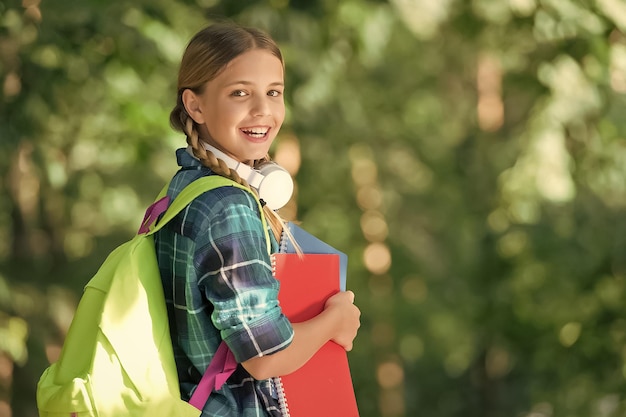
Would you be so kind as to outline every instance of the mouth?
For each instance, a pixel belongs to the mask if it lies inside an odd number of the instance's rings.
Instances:
[[[271,128],[267,127],[251,127],[249,128],[244,128],[240,129],[242,133],[253,139],[257,140],[266,138]]]

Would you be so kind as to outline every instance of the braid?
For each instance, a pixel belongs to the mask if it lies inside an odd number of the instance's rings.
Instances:
[[[266,220],[272,230],[277,241],[280,242],[281,240],[283,231],[288,231],[288,229],[284,228],[284,221],[277,212],[273,210],[266,205],[263,206],[263,211],[265,215]]]
[[[191,148],[195,157],[199,159],[202,164],[217,174],[228,178],[245,187],[258,197],[257,191],[249,185],[247,181],[241,177],[236,171],[228,167],[224,161],[218,158],[210,151],[209,151],[199,144],[199,137],[193,119],[187,115],[186,111],[181,111],[181,119],[186,118],[184,122],[184,132],[187,137],[187,143]],[[277,241],[280,241],[283,230],[284,220],[274,210],[270,209],[267,205],[263,205],[263,210],[266,219]],[[259,161],[267,160],[267,157]]]
[[[250,187],[246,180],[240,177],[236,171],[228,167],[225,162],[215,156],[212,152],[205,149],[199,142],[199,137],[195,127],[194,121],[188,116],[185,129],[187,136],[187,142],[190,146],[195,157],[199,159],[204,166],[209,168],[214,172],[220,175],[231,179],[239,184],[249,188]]]

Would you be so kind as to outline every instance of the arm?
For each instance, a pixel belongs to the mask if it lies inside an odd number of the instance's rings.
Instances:
[[[360,310],[353,304],[354,294],[350,291],[337,293],[327,301],[324,310],[317,316],[304,322],[292,324],[294,331],[294,337],[292,343],[286,348],[273,354],[254,358],[243,362],[242,366],[256,379],[265,379],[294,372],[307,362],[325,343],[332,340],[342,346],[348,351],[352,349],[352,344],[360,324]]]
[[[198,208],[197,212],[209,219],[210,225],[196,228],[200,231],[194,263],[202,268],[198,285],[204,289],[207,298],[214,308],[211,317],[214,325],[229,346],[235,357],[255,379],[260,380],[293,372],[309,360],[327,341],[332,340],[348,350],[352,349],[352,341],[360,324],[359,320],[360,312],[353,304],[354,296],[352,292],[341,292],[327,300],[323,312],[311,320],[293,325],[282,313],[277,298],[279,285],[272,273],[269,256],[266,251],[265,236],[255,200],[244,191],[230,187],[212,191],[217,197]],[[241,196],[246,197],[247,204],[242,204]]]

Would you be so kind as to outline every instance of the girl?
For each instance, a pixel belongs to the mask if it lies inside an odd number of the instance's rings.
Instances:
[[[273,276],[258,204],[250,192],[234,187],[222,187],[207,192],[199,197],[156,235],[155,240],[170,322],[171,332],[182,396],[187,401],[223,339],[240,365],[221,389],[213,392],[204,407],[202,416],[281,416],[271,377],[292,373],[303,365],[323,345],[330,339],[350,351],[359,326],[360,310],[353,304],[354,294],[348,291],[331,297],[320,315],[306,322],[292,323],[283,315],[277,300],[278,284]],[[281,53],[273,40],[262,31],[230,24],[217,24],[200,31],[190,41],[183,56],[179,72],[177,103],[170,116],[172,126],[186,135],[188,147],[176,150],[180,169],[173,178],[168,194],[172,199],[187,185],[201,176],[223,175],[248,187],[248,183],[224,162],[226,158],[254,167],[268,159],[268,151],[284,120],[284,65]],[[275,212],[266,204],[263,209],[271,227],[271,252],[277,251],[283,223]]]

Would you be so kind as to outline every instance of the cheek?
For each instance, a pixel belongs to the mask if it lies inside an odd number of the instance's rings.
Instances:
[[[239,122],[242,117],[242,111],[233,106],[225,105],[220,105],[218,109],[213,112],[213,121],[217,124],[224,127],[230,127],[229,125],[235,124]]]
[[[284,103],[280,104],[277,104],[275,109],[273,113],[275,117],[275,118],[279,124],[282,124],[285,118],[286,111],[285,108]]]

